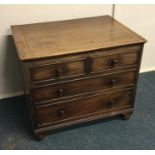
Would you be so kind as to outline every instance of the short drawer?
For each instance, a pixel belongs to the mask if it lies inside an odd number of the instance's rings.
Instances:
[[[85,59],[81,59],[79,60],[72,61],[70,62],[58,63],[50,64],[46,64],[36,67],[30,68],[31,81],[34,82],[38,82],[46,80],[59,79],[63,78],[64,77],[69,77],[77,75],[85,74]]]
[[[33,92],[33,97],[36,102],[39,101],[50,100],[54,99],[58,99],[72,96],[99,90],[108,89],[110,88],[111,89],[124,86],[129,85],[134,83],[135,75],[135,71],[133,70],[129,70],[131,71],[123,71],[118,73],[114,73],[105,75],[101,75],[84,78],[74,80],[65,82],[61,82],[53,84],[54,83],[50,84],[47,85],[34,87]]]
[[[93,61],[92,64],[92,71],[94,72],[106,70],[115,69],[129,66],[134,65],[136,65],[138,56],[138,52],[133,51],[135,52],[130,52],[118,54],[109,55],[105,56],[96,57],[91,61]]]
[[[105,113],[110,111],[111,110],[115,110],[132,106],[131,103],[131,98],[132,92],[129,90],[125,90],[127,91],[121,91],[113,93],[101,94],[95,95],[97,96],[92,96],[87,98],[83,98],[76,100],[66,102],[52,105],[40,107],[37,107],[36,112],[38,124],[40,126],[51,124],[55,124],[65,122],[63,121],[68,121],[73,119],[77,119],[81,117],[85,117],[92,114]]]
[[[61,56],[60,58],[56,58],[31,62],[32,66],[30,68],[30,75],[32,83],[37,83],[47,81],[53,81],[57,80],[58,81],[63,79],[66,78],[74,77],[88,74],[89,73],[103,72],[107,70],[111,70],[116,69],[132,66],[137,64],[139,48],[139,44],[134,46],[128,46],[122,47],[106,50],[102,49],[98,50],[94,50],[93,52],[89,51],[87,53],[71,56]]]

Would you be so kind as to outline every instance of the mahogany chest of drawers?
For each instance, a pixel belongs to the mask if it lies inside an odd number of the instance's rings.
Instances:
[[[35,137],[40,139],[48,133],[53,130],[75,124],[113,116],[116,115],[121,115],[125,119],[129,118],[134,109],[134,102],[136,93],[136,89],[143,47],[146,40],[117,21],[109,16],[101,16],[97,17],[93,17],[62,21],[11,26],[15,43],[22,66],[25,83],[25,94],[27,98],[27,103]]]

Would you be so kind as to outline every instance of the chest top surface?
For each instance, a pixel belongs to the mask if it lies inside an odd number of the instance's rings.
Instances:
[[[39,23],[20,25],[15,25],[11,26],[12,32],[13,32],[13,36],[20,60],[24,61],[37,59],[69,54],[80,53],[86,51],[98,49],[102,49],[114,47],[125,45],[129,45],[139,43],[143,43],[147,41],[142,37],[137,34],[111,17],[109,16],[100,16],[98,17],[93,17],[77,19],[62,21],[51,22]]]

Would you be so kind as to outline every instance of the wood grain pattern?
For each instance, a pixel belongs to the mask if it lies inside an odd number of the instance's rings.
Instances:
[[[113,55],[118,54],[124,54],[130,52],[135,52],[140,51],[141,47],[141,44],[136,44],[135,42],[135,44],[131,46],[129,45],[124,46],[120,46],[115,48],[101,49],[93,50],[78,54],[79,53],[64,55],[60,55],[56,57],[50,57],[47,59],[46,57],[46,59],[44,58],[30,61],[29,64],[31,64],[31,66],[29,67],[36,68],[34,67],[39,67],[48,65],[53,64],[65,63],[74,61],[87,58],[87,57],[91,57],[93,58],[97,57],[101,57]],[[28,64],[28,62],[26,63]]]
[[[134,80],[135,74],[134,70],[130,70],[132,71],[127,71],[120,73],[115,73],[108,75],[102,75],[94,77],[90,77],[86,78],[63,82],[54,84],[49,84],[44,86],[40,86],[33,89],[33,97],[35,101],[39,101],[53,99],[59,99],[63,97],[67,97],[75,95],[81,94],[104,89],[108,89],[125,86],[127,85],[134,84]]]
[[[76,124],[90,121],[102,118],[118,115],[122,115],[124,119],[129,119],[133,111],[137,84],[143,48],[143,46],[146,40],[114,19],[108,16],[96,17],[70,20],[66,21],[51,22],[12,26],[13,36],[18,52],[19,58],[22,63],[25,82],[25,94],[28,100],[28,108],[30,115],[34,135],[37,140],[42,139],[47,134],[56,129]]]
[[[124,26],[109,16],[99,16],[101,17],[96,17],[76,19],[72,20],[42,23],[31,24],[23,25],[11,26],[16,46],[18,50],[19,58],[24,61],[33,59],[49,57],[68,54],[79,53],[86,51],[103,48],[108,48],[120,46],[125,45],[129,45],[137,43],[144,43],[146,40]]]
[[[38,120],[38,124],[39,126],[48,125],[52,124],[52,125],[61,123],[70,119],[81,117],[86,117],[84,116],[96,113],[105,112],[116,109],[120,109],[126,107],[131,107],[131,102],[130,104],[131,98],[131,91],[119,91],[121,92],[113,93],[103,94],[75,101],[68,102],[65,104],[57,104],[49,106],[39,108],[38,106],[37,110]]]
[[[61,131],[57,129],[63,128],[62,129],[67,127],[83,123],[90,122],[90,121],[92,122],[100,119],[101,121],[101,119],[115,116],[122,114],[123,114],[127,115],[129,112],[130,116],[132,114],[134,109],[131,107],[126,107],[124,108],[115,110],[111,110],[106,113],[106,112],[97,113],[96,115],[96,113],[92,114],[87,117],[80,117],[77,119],[68,120],[68,121],[61,123],[53,125],[46,126],[40,127],[35,129],[34,132],[35,137],[37,137],[36,141],[39,137],[39,140],[42,140],[42,138],[50,133],[55,133],[55,131],[59,131],[59,132]]]
[[[124,67],[131,65],[135,65],[137,61],[138,52],[131,52],[122,54],[108,55],[110,56],[101,57],[101,56],[94,59],[93,60],[92,70],[95,71],[99,71],[104,70],[117,68]]]
[[[63,63],[53,64],[45,65],[41,67],[37,67],[30,70],[31,72],[31,78],[32,82],[37,82],[45,80],[49,80],[60,79],[66,77],[74,76],[78,75],[85,74],[85,69],[84,62],[86,62],[82,59],[83,60],[77,60],[69,62]]]
[[[136,65],[136,63],[138,55],[138,51],[132,51],[131,49],[131,52],[126,52],[119,54],[117,52],[110,55],[102,56],[101,54],[97,56],[95,54],[90,56],[87,55],[85,58],[77,59],[76,61],[76,57],[73,59],[60,63],[52,63],[48,62],[48,64],[42,64],[40,67],[38,64],[38,67],[32,67],[31,72],[31,78],[32,82],[36,83],[37,82],[41,82],[44,80],[48,80],[50,81],[58,79],[61,80],[61,78],[76,76],[80,75],[84,75],[87,73],[92,73],[106,70],[115,69],[132,65]],[[126,47],[124,50],[128,50]],[[117,61],[117,65],[116,62],[113,61]],[[89,59],[89,63],[88,61]]]

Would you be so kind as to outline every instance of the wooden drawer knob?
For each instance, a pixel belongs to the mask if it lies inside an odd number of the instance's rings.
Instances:
[[[62,116],[65,114],[65,111],[61,109],[60,111],[59,109],[59,115]]]
[[[56,69],[55,72],[57,77],[63,76],[62,75],[62,69]]]
[[[114,86],[116,83],[117,82],[116,79],[111,79],[110,81],[110,85]]]
[[[112,106],[112,105],[114,102],[114,100],[109,100],[108,102],[108,106]]]
[[[115,67],[119,64],[119,60],[117,59],[115,59],[111,61],[111,65],[114,67]]]
[[[91,71],[91,57],[90,59],[89,57],[85,59],[85,71],[86,73],[90,73]]]
[[[63,89],[59,89],[58,92],[59,97],[62,97],[64,94],[64,90]]]

